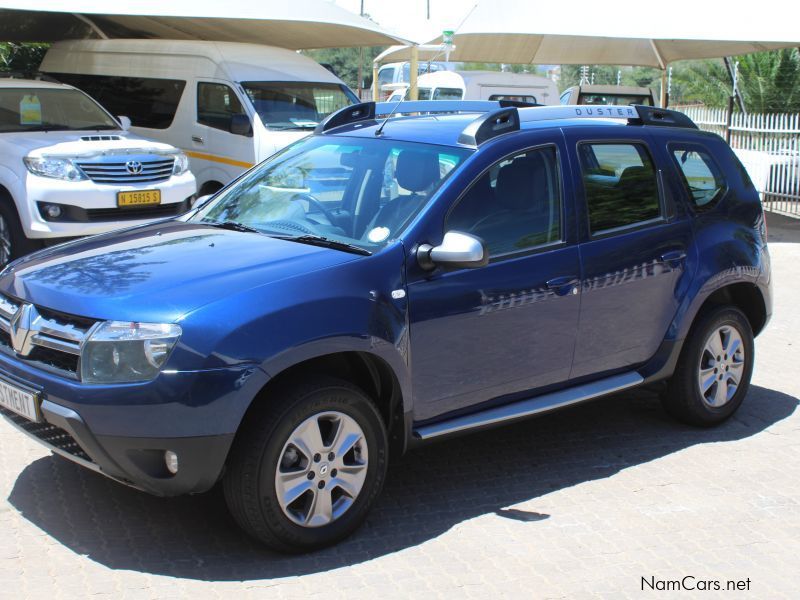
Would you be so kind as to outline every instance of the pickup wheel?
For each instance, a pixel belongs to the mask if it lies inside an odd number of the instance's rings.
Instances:
[[[739,309],[731,306],[724,306],[713,309],[701,316],[687,339],[674,374],[668,383],[666,392],[662,397],[662,403],[668,413],[682,421],[693,425],[706,427],[716,425],[728,419],[739,407],[748,391],[754,360],[754,344],[752,330],[746,317]]]
[[[274,549],[285,552],[311,551],[334,543],[351,534],[363,522],[382,488],[386,472],[388,447],[386,430],[379,412],[363,391],[347,382],[320,376],[309,382],[284,385],[272,390],[248,416],[232,448],[223,482],[224,493],[230,511],[237,522],[247,533]]]
[[[10,261],[25,255],[39,248],[39,244],[35,241],[27,238],[23,229],[13,201],[6,193],[0,191],[0,269]]]

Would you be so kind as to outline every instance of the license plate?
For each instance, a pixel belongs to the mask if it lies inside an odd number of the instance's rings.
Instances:
[[[118,192],[117,197],[118,206],[123,207],[157,205],[161,203],[161,195],[160,190],[140,190],[138,191]]]
[[[38,394],[21,388],[0,378],[0,405],[13,412],[33,422],[38,422],[41,420],[39,409]]]

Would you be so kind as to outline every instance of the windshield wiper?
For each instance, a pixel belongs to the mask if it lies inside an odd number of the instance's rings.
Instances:
[[[212,221],[202,221],[203,223],[214,227],[236,231],[244,232],[263,233],[261,230],[235,221]]]
[[[359,246],[342,241],[336,240],[319,235],[306,234],[298,236],[270,236],[282,239],[312,245],[346,251],[363,255],[371,255],[371,252]]]

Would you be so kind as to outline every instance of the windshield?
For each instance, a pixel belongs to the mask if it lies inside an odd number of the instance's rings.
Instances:
[[[373,252],[399,236],[413,218],[428,202],[442,183],[472,151],[467,149],[379,139],[312,136],[294,144],[252,171],[193,216],[190,220],[233,226],[244,226],[272,236],[300,239],[311,235],[352,245],[365,251]]]
[[[82,92],[72,89],[28,88],[1,88],[0,93],[0,132],[52,131],[57,130],[118,130],[119,126],[96,102]]]
[[[332,83],[276,82],[242,82],[242,86],[262,122],[267,128],[280,130],[297,129],[312,129],[329,114],[356,102],[356,97],[343,85]]]

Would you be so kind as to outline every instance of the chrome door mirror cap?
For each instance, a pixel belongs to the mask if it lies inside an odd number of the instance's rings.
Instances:
[[[479,238],[470,234],[457,231],[447,231],[444,236],[441,244],[435,247],[428,244],[420,245],[417,251],[417,260],[422,268],[429,270],[437,266],[452,268],[475,268],[485,266],[488,262],[489,254],[484,242]]]

